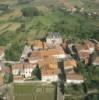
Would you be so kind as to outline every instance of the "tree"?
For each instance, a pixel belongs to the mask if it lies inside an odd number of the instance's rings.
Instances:
[[[6,50],[5,51],[5,58],[6,60],[15,61],[19,61],[20,58],[25,44],[24,43],[24,42],[19,41],[21,42],[16,41],[15,42],[8,46]]]
[[[25,7],[27,8],[23,8],[21,11],[23,15],[23,16],[28,17],[38,16],[40,14],[37,8],[35,7]]]
[[[4,83],[8,84],[9,83],[13,82],[13,76],[11,68],[12,70],[11,66],[12,67],[9,63],[6,63],[5,66],[8,67],[9,71],[7,71],[4,75]]]
[[[18,4],[26,4],[31,2],[31,0],[17,0]]]
[[[44,42],[46,42],[46,36],[43,37],[39,40],[42,42],[43,50],[44,48]]]
[[[32,74],[31,76],[36,78],[37,80],[41,80],[41,71],[38,64],[37,64],[35,68],[33,69]]]
[[[4,83],[8,84],[9,83],[13,82],[13,74],[11,73],[5,73],[4,78]]]

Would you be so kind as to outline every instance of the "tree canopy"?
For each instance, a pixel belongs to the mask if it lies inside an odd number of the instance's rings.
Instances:
[[[33,69],[32,73],[32,77],[35,77],[36,80],[41,80],[41,71],[38,64],[37,64],[35,68]]]
[[[39,12],[37,8],[35,7],[26,7],[21,10],[21,11],[23,15],[23,16],[28,17],[38,16],[39,14]]]
[[[24,43],[20,41],[20,42],[17,41],[8,46],[6,50],[5,51],[5,59],[9,61],[19,61],[20,58],[25,44]]]

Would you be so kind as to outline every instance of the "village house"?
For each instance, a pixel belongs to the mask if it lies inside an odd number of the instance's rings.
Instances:
[[[64,67],[65,71],[70,72],[72,72],[75,67],[77,67],[76,61],[73,59],[68,59],[64,61]]]
[[[69,6],[67,9],[67,11],[73,14],[74,13],[77,11],[77,8],[73,6]]]
[[[40,66],[42,77],[42,81],[49,82],[57,81],[58,77],[57,76],[57,66],[55,62],[54,61],[52,62],[49,61],[49,59],[44,61],[39,62],[39,66]]]
[[[30,40],[30,45],[34,46],[33,47],[34,52],[35,51],[45,49],[47,48],[46,43],[47,42],[43,42],[43,44],[41,40],[35,40],[31,42]],[[44,49],[43,47],[44,44]]]
[[[12,72],[14,76],[24,75],[23,66],[23,64],[19,64],[21,63],[17,64],[13,64],[12,67]]]
[[[50,82],[48,81],[52,82],[56,82],[58,79],[58,63],[56,58],[56,60],[52,60],[48,59],[46,61],[46,59],[43,61],[39,62],[39,65],[41,69],[42,77],[42,81],[43,81]],[[76,62],[73,60],[65,60],[64,63],[64,67],[66,75],[66,78],[68,73],[69,75],[75,72],[73,71],[74,69],[75,66],[76,68]],[[67,84],[69,79],[69,78],[67,78]],[[72,83],[73,81],[73,79],[71,80],[70,78],[71,81]],[[77,73],[78,77],[80,76],[78,75]],[[76,79],[77,78],[74,79],[75,81]],[[80,80],[79,78],[77,79]]]
[[[20,62],[24,62],[24,60],[28,58],[29,55],[32,51],[31,46],[27,45],[25,45],[24,49],[20,58]]]
[[[38,62],[39,61],[45,58],[48,59],[52,57],[54,55],[59,55],[60,54],[65,55],[65,54],[61,47],[58,47],[58,50],[57,48],[47,49],[48,50],[44,49],[46,50],[34,51],[32,52],[30,57],[28,58],[30,63]]]
[[[51,61],[45,60],[45,62],[43,61],[44,62],[40,62],[40,64],[39,64],[41,69],[42,75],[42,81],[47,82],[54,82],[58,81],[58,62],[54,61]],[[76,62],[72,60],[68,60],[64,62],[64,66],[66,75],[66,83],[68,84],[72,83],[79,84],[84,82],[83,76],[79,75],[80,74],[75,73],[73,69],[74,69],[75,66],[76,68]]]
[[[74,72],[70,73],[67,73],[66,77],[67,83],[68,84],[72,83],[76,84],[80,84],[84,82],[84,77],[83,76],[78,74]]]
[[[56,52],[53,52],[53,55],[50,51],[50,53],[47,54],[45,53],[43,54],[47,55],[47,56],[40,61],[39,64],[41,69],[42,77],[42,81],[49,81],[47,82],[51,81],[49,82],[57,81],[58,79],[58,62],[57,57],[61,57],[65,58],[64,61],[64,65],[65,73],[67,74],[68,73],[69,74],[75,72],[73,71],[75,66],[76,67],[77,67],[76,62],[76,61],[72,59],[68,59],[68,56],[61,54],[57,53],[56,55]],[[74,80],[76,84],[76,79],[73,80],[72,78],[71,82],[74,82]],[[78,84],[78,80],[81,80],[78,78],[77,82]],[[79,81],[82,82],[82,81],[83,80]],[[48,54],[50,54],[49,55],[48,57]],[[79,78],[79,75],[78,76]],[[68,79],[69,81],[69,78]]]
[[[46,44],[49,48],[52,47],[56,47],[56,46],[61,44],[62,42],[62,38],[60,34],[61,33],[56,32],[52,33],[54,32],[50,32],[50,34],[49,32],[46,40]]]
[[[96,50],[95,45],[95,44],[88,40],[87,40],[82,43],[80,43],[76,44],[76,48],[77,48],[79,56],[82,61],[86,61],[85,62],[86,65],[88,63],[89,55],[91,54]]]
[[[37,63],[32,64],[28,63],[21,63],[17,64],[13,64],[12,67],[12,72],[14,76],[14,77],[15,80],[20,79],[18,80],[22,79],[26,79],[31,77],[31,74],[34,68],[36,67]]]

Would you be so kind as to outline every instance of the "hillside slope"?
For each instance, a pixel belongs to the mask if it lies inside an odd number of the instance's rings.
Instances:
[[[95,28],[96,32],[99,26],[99,20],[90,18],[86,19],[85,17],[78,13],[78,14],[71,15],[66,12],[67,11],[62,9],[61,10],[62,6],[67,8],[75,6],[79,8],[85,8],[86,11],[89,11],[98,12],[99,7],[99,3],[98,0],[28,0],[28,1],[28,3],[24,2],[23,3],[19,3],[18,0],[0,0],[0,4],[4,4],[9,6],[8,7],[9,9],[2,8],[2,5],[0,5],[1,8],[5,10],[1,11],[3,10],[0,10],[0,45],[7,45],[8,43],[12,43],[17,40],[27,40],[25,39],[31,40],[35,39],[38,36],[42,36],[40,35],[51,31],[58,31],[63,35],[71,37],[73,36],[77,37],[77,32],[81,32],[78,30],[81,30],[80,27],[81,22],[85,22],[86,23],[82,23],[84,27],[82,27],[83,30],[87,30],[86,31],[82,31],[86,33],[85,35],[93,28],[91,27]],[[40,14],[39,16],[28,17],[24,17],[22,14],[22,9],[28,7],[35,7],[39,10]],[[85,29],[85,28],[87,24],[89,25],[87,29]],[[55,30],[56,26],[59,27],[56,29]],[[23,1],[27,1],[27,0],[20,0]],[[87,23],[88,19],[90,21]],[[92,34],[89,35],[92,36]],[[65,12],[65,16],[64,14]],[[55,27],[55,23],[56,25]]]

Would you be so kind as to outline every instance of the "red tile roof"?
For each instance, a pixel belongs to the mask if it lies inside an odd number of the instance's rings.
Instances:
[[[73,66],[71,67],[76,67],[77,65],[75,60],[68,60],[64,61],[64,65],[65,69],[67,67]]]
[[[29,43],[35,47],[42,48],[43,48],[42,42],[39,40],[35,40]],[[46,43],[44,43],[44,46],[46,46]]]
[[[72,80],[84,80],[84,77],[78,74],[74,73],[71,73],[66,75],[67,79]]]
[[[13,80],[15,81],[16,80],[24,80],[24,77],[20,76],[13,76]]]
[[[79,53],[80,58],[83,59],[88,59],[89,57],[89,51],[87,50],[80,50]]]
[[[61,47],[58,47],[54,49],[43,50],[37,51],[33,51],[29,59],[37,58],[41,59],[42,58],[47,58],[47,59],[52,57],[54,55],[64,54],[64,52]]]
[[[29,68],[33,68],[35,64],[36,66],[37,63],[32,64],[28,63],[23,63],[25,64],[19,63],[21,64],[13,64],[12,66],[12,70],[15,69],[20,69]]]
[[[5,73],[10,73],[11,71],[12,70],[8,67],[2,67],[2,72]]]
[[[13,64],[12,66],[12,70],[15,69],[23,69],[23,64],[19,64],[21,63],[17,64]]]

